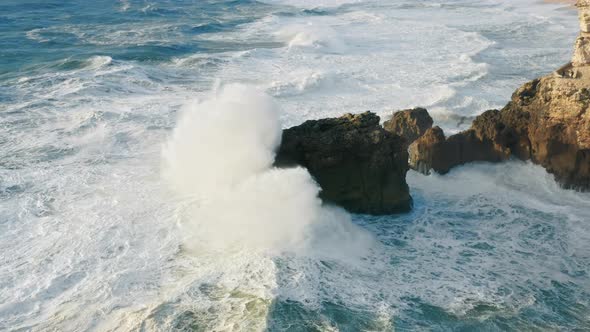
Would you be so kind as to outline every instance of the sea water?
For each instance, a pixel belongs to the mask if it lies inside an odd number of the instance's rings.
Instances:
[[[516,161],[496,165],[477,163],[457,168],[446,176],[407,173],[415,208],[410,214],[380,217],[352,215],[317,200],[318,187],[305,169],[277,170],[272,168],[273,149],[278,145],[281,129],[311,119],[371,110],[386,118],[393,110],[418,106],[427,107],[435,120],[448,134],[467,128],[473,117],[487,109],[503,107],[517,87],[568,62],[577,29],[576,12],[566,5],[544,4],[535,0],[398,0],[392,1],[352,0],[233,1],[143,0],[2,0],[0,8],[0,331],[533,331],[590,330],[590,194],[561,189],[541,167]]]

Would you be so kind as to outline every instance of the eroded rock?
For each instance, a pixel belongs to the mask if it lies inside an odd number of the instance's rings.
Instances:
[[[410,167],[425,174],[429,174],[431,169],[441,174],[449,172],[451,168],[470,162],[479,161],[497,162],[505,160],[509,157],[509,153],[498,147],[495,142],[483,135],[487,135],[487,133],[472,129],[456,134],[446,138],[442,129],[438,127],[435,127],[430,129],[421,137],[409,146],[410,160]]]
[[[579,13],[580,33],[575,43],[574,54],[572,59],[572,63],[574,67],[578,66],[582,66],[590,64],[590,0],[578,0],[576,6],[578,7]]]
[[[432,169],[440,173],[445,173],[454,166],[473,161],[501,161],[513,156],[522,160],[530,160],[541,165],[566,187],[590,191],[590,0],[577,0],[577,6],[579,10],[580,34],[575,44],[572,62],[561,67],[555,73],[526,83],[514,92],[510,102],[501,110],[491,110],[482,114],[475,119],[470,129],[445,139],[442,130],[438,129],[428,132],[410,146],[410,166],[424,173]]]
[[[411,207],[412,201],[405,178],[408,168],[408,155],[402,138],[383,129],[379,124],[380,118],[372,112],[359,114],[347,114],[342,117],[307,121],[300,125],[284,130],[280,147],[277,153],[275,164],[279,167],[289,167],[297,165],[306,167],[322,188],[320,196],[324,201],[338,205],[353,213],[380,214],[388,214],[408,211]]]
[[[548,76],[524,85],[513,95],[510,103],[501,111],[502,117],[502,124],[513,129],[516,142],[508,146],[514,155],[523,160],[530,159],[544,167],[567,187],[583,189],[590,189],[590,114],[589,110],[590,102],[590,67],[577,68],[579,76],[575,79],[552,76]]]
[[[383,125],[384,129],[400,136],[405,139],[408,145],[409,145],[424,134],[433,124],[433,120],[426,109],[422,108],[415,108],[413,109],[408,109],[396,112],[392,116],[391,120],[385,121]]]
[[[564,187],[590,190],[590,94],[590,66],[578,68],[579,74],[578,78],[565,78],[551,75],[526,83],[514,93],[510,102],[501,110],[486,111],[475,119],[470,129],[445,139],[441,128],[430,130],[410,146],[410,167],[427,174],[430,168],[439,173],[445,173],[455,166],[475,161],[485,161],[496,162],[508,159],[513,156],[522,160],[531,160],[547,169]]]

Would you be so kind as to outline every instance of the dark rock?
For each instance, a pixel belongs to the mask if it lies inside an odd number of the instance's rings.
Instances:
[[[381,214],[390,214],[411,210],[412,201],[405,178],[408,168],[408,155],[402,138],[383,129],[379,124],[379,117],[373,113],[367,112],[358,115],[347,114],[342,117],[309,121],[283,131],[282,142],[277,152],[275,163],[276,167],[290,167],[298,165],[306,167],[322,189],[320,196],[323,200],[343,207],[352,213]]]
[[[497,162],[507,159],[508,155],[496,148],[493,142],[485,138],[481,138],[476,130],[472,129],[453,135],[446,139],[442,129],[438,127],[434,127],[429,130],[409,147],[410,159],[410,167],[425,174],[429,174],[431,169],[441,174],[445,174],[453,167],[467,163],[477,161],[482,161]]]
[[[410,167],[424,174],[429,174],[431,169],[433,169],[440,173],[446,173],[452,166],[452,164],[445,155],[445,151],[446,139],[443,130],[437,126],[427,130],[420,138],[416,140],[410,145],[409,150]]]
[[[405,139],[408,146],[413,142],[424,134],[433,124],[433,120],[426,109],[422,108],[414,108],[395,112],[390,120],[384,122],[383,128],[390,132],[398,135]]]

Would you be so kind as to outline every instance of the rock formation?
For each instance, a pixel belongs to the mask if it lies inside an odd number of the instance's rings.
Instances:
[[[279,167],[305,166],[322,188],[321,198],[356,213],[385,214],[406,211],[411,208],[412,201],[405,178],[409,166],[423,173],[433,171],[445,173],[455,166],[474,161],[499,162],[513,157],[542,165],[566,187],[590,191],[590,0],[578,0],[581,31],[576,43],[572,61],[552,74],[526,83],[514,93],[509,103],[501,110],[486,111],[475,119],[470,129],[446,138],[442,128],[432,127],[433,121],[425,109],[417,108],[397,112],[381,128],[378,116],[369,112],[357,115],[348,114],[343,117],[310,121],[283,131],[282,143],[277,153],[275,164]]]
[[[522,160],[530,160],[541,165],[566,187],[586,190],[590,190],[590,22],[590,0],[579,0],[577,4],[580,11],[580,20],[581,32],[576,42],[572,62],[559,69],[553,74],[526,83],[513,94],[510,102],[501,110],[493,110],[485,112],[476,118],[469,130],[446,138],[440,128],[432,128],[410,146],[410,167],[425,173],[432,169],[440,173],[446,173],[454,166],[473,161],[498,161],[505,160],[513,156]]]
[[[576,5],[579,11],[580,33],[575,43],[574,55],[572,59],[572,63],[574,67],[580,66],[584,66],[590,64],[590,0],[578,0]]]
[[[406,140],[406,144],[409,145],[418,138],[422,136],[433,124],[433,120],[425,108],[414,108],[395,112],[390,120],[384,122],[383,126],[385,130],[397,134]]]
[[[583,189],[590,189],[590,93],[590,66],[577,68],[579,78],[562,78],[551,75],[528,83],[515,92],[510,103],[502,111],[501,124],[512,129],[514,138],[510,148],[515,156],[523,160],[530,159],[546,168],[549,172],[555,174],[556,179],[568,187]]]
[[[283,131],[282,142],[278,150],[275,163],[276,167],[291,167],[297,165],[306,167],[322,188],[320,196],[323,200],[343,207],[352,213],[381,214],[388,214],[407,211],[411,208],[412,201],[405,178],[408,168],[408,155],[402,138],[383,129],[379,124],[380,118],[372,112],[366,112],[358,115],[347,114],[342,117],[307,121],[300,125]]]
[[[577,67],[579,78],[568,78],[550,75],[525,84],[514,93],[510,102],[501,110],[493,110],[485,112],[476,118],[470,129],[445,139],[444,134],[440,128],[432,128],[410,146],[410,167],[425,173],[431,169],[443,174],[455,166],[474,161],[489,161],[493,162],[505,160],[513,156],[522,160],[530,160],[541,165],[566,187],[586,190],[590,189],[590,90],[590,66]]]
[[[586,190],[590,189],[590,90],[590,67],[578,68],[581,77],[577,78],[564,78],[550,75],[525,84],[514,93],[511,101],[501,111],[493,110],[485,112],[476,118],[470,129],[445,139],[444,134],[440,128],[436,127],[429,130],[409,147],[410,167],[427,174],[430,169],[443,174],[455,166],[474,161],[488,161],[495,162],[505,160],[513,156],[522,160],[530,160],[541,165],[566,187]]]
[[[510,156],[509,152],[496,146],[496,142],[486,135],[488,133],[480,131],[475,125],[471,129],[446,138],[443,131],[440,127],[434,127],[429,130],[409,147],[410,167],[425,174],[429,174],[431,169],[441,174],[445,174],[452,168],[456,166],[471,162],[478,161],[498,162],[506,159]]]
[[[458,162],[449,160],[446,156],[446,139],[443,130],[437,126],[427,130],[424,135],[410,145],[409,150],[409,166],[413,169],[425,174],[430,174],[431,169],[439,173],[443,174],[449,171]]]

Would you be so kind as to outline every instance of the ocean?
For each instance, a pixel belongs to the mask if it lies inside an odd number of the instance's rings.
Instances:
[[[273,170],[273,153],[282,129],[307,120],[373,110],[385,120],[395,110],[418,106],[427,107],[437,124],[450,134],[468,128],[473,117],[488,109],[502,108],[519,85],[556,69],[570,59],[578,27],[576,11],[567,6],[531,0],[264,0],[1,0],[0,11],[0,331],[590,331],[590,194],[561,189],[543,168],[516,160],[500,164],[475,163],[457,168],[445,176],[407,173],[415,208],[410,214],[376,217],[350,214],[317,200],[318,187],[304,169]]]

